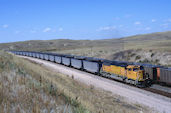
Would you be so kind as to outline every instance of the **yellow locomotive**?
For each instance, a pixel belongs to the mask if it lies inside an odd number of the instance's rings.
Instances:
[[[100,70],[101,75],[106,77],[114,79],[128,83],[133,84],[139,87],[144,87],[147,83],[148,79],[149,80],[144,73],[144,70],[142,66],[133,65],[129,65],[121,63],[105,62],[102,65],[101,72]]]

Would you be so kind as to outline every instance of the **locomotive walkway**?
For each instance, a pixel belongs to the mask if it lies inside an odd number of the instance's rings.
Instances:
[[[73,76],[74,76],[74,79],[82,82],[88,85],[92,85],[97,88],[100,88],[104,90],[112,92],[114,94],[120,95],[121,96],[125,98],[125,101],[136,104],[137,103],[147,106],[151,108],[160,112],[171,113],[171,98],[168,98],[154,93],[139,89],[139,88],[134,87],[121,83],[111,80],[104,78],[85,72],[75,69],[71,68],[58,64],[43,60],[29,57],[21,56],[18,57],[26,58],[27,59],[35,62],[41,64],[47,68],[51,69],[54,71],[62,73],[66,75]]]

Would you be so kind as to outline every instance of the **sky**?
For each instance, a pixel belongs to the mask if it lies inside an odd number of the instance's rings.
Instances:
[[[72,39],[77,40],[88,39],[92,40],[101,39],[116,38],[123,37],[140,34],[167,31],[171,30],[171,0],[0,0],[0,43],[1,43],[30,40],[39,40],[62,39]]]

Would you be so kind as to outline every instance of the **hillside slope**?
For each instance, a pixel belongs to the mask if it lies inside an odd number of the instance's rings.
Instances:
[[[0,44],[0,48],[4,50],[29,50],[46,51],[63,50],[70,49],[81,48],[79,47],[83,48],[87,47],[104,46],[106,46],[114,44],[118,45],[118,41],[119,41],[118,39],[110,40],[76,40],[62,39],[59,39],[55,40],[45,40],[47,41],[42,40],[26,41],[22,42],[6,43]]]
[[[6,43],[0,44],[0,49],[7,50],[16,50],[35,51],[45,51],[61,53],[78,55],[95,57],[104,58],[112,60],[122,60],[127,61],[142,62],[146,62],[156,64],[167,65],[171,65],[170,60],[171,62],[171,31],[166,31],[168,32],[160,32],[148,34],[132,36],[118,39],[93,40],[71,40],[67,39],[49,40],[41,40],[29,41],[10,43]],[[138,57],[141,56],[141,58]]]
[[[136,49],[140,48],[149,49],[158,49],[168,51],[170,51],[171,43],[171,31],[167,31],[169,32],[160,32],[142,35],[137,35],[123,38],[117,39],[96,40],[72,40],[66,39],[48,40],[42,40],[26,41],[22,42],[6,43],[0,44],[0,49],[7,50],[27,50],[46,51],[53,51],[68,50],[80,48],[84,48],[101,47],[111,47],[119,49],[127,50],[128,49]]]
[[[148,34],[142,35],[133,36],[129,37],[123,38],[123,40],[125,44],[126,49],[131,49],[129,48],[133,49],[137,48],[138,49],[149,49],[158,50],[171,51],[171,31],[166,31],[168,32],[160,32]]]

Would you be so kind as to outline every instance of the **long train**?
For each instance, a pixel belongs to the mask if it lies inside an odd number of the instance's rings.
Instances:
[[[91,57],[79,56],[68,55],[52,53],[39,52],[23,51],[8,51],[10,52],[17,55],[21,55],[31,57],[37,58],[53,62],[78,69],[84,71],[85,71],[96,74],[97,75],[109,78],[127,83],[132,84],[138,87],[147,87],[151,85],[151,83],[163,83],[167,85],[170,85],[171,83],[171,69],[166,68],[162,66],[153,65],[140,63],[135,63],[118,61],[114,61],[103,59]]]

